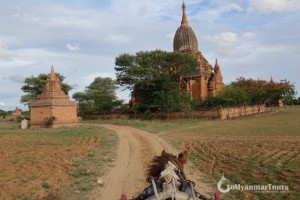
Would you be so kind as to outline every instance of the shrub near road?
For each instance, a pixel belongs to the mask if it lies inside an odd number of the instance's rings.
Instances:
[[[116,121],[112,123],[131,125],[151,132],[159,135],[173,144],[179,149],[187,149],[190,154],[190,160],[195,163],[198,169],[208,175],[200,179],[209,181],[213,188],[217,191],[216,184],[220,180],[223,172],[228,181],[230,179],[230,184],[253,185],[262,185],[266,184],[281,185],[289,185],[289,191],[285,193],[260,193],[252,191],[244,192],[232,191],[224,195],[224,199],[300,199],[300,107],[295,106],[264,114],[223,121],[219,120],[214,121],[210,120],[188,120],[166,121]]]
[[[88,192],[101,185],[96,182],[97,178],[102,176],[106,172],[102,169],[109,163],[104,161],[109,158],[113,158],[115,150],[113,149],[116,145],[117,140],[117,136],[111,132],[98,127],[80,127],[72,128],[50,129],[27,130],[11,129],[13,125],[7,122],[0,121],[0,126],[0,191],[0,199],[21,199],[25,200],[36,199],[76,199],[82,196],[86,197]]]

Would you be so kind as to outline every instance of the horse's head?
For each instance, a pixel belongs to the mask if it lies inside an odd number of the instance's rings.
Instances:
[[[188,155],[186,151],[182,152],[177,156],[174,155],[166,152],[164,149],[161,153],[161,155],[159,156],[154,157],[148,168],[148,176],[151,177],[157,178],[159,177],[161,172],[165,169],[165,167],[168,163],[168,162],[172,163],[175,167],[175,170],[182,172],[183,172],[183,165],[186,164],[188,157]]]

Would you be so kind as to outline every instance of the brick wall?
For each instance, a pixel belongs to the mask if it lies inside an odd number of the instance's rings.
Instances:
[[[117,119],[115,118],[122,119],[128,119],[132,118],[141,119],[170,119],[193,118],[201,118],[220,119],[224,120],[227,119],[237,117],[265,112],[265,106],[260,106],[254,105],[256,106],[246,106],[236,107],[224,108],[205,110],[191,112],[187,114],[188,113],[181,112],[165,113],[161,113],[139,114],[121,114],[123,113],[115,114],[97,114],[85,116],[84,115],[83,119],[95,120],[96,119]]]
[[[77,107],[72,105],[64,105],[66,106],[61,105],[61,106],[50,107],[50,106],[41,107],[37,107],[31,108],[30,113],[31,120],[30,123],[30,127],[33,128],[41,128],[45,127],[45,119],[54,116],[56,119],[53,124],[53,127],[70,126],[74,126],[77,122]]]
[[[219,118],[221,119],[225,119],[237,117],[247,115],[256,114],[260,113],[265,112],[265,105],[254,105],[252,106],[244,106],[238,107],[222,108],[218,109],[219,114]]]

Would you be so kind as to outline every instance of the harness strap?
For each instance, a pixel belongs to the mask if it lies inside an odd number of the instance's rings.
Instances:
[[[154,181],[154,178],[151,178],[151,181],[154,192],[157,200],[159,200],[159,198],[157,190],[156,185]]]

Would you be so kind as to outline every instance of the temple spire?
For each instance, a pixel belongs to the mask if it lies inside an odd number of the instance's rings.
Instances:
[[[54,66],[52,64],[51,68],[51,72],[49,77],[51,80],[56,79],[57,79],[56,75],[55,74]]]
[[[220,69],[219,68],[218,62],[217,58],[216,58],[214,70]]]
[[[61,90],[60,81],[57,77],[55,73],[54,66],[51,66],[51,72],[48,77],[45,89],[47,91],[59,91]]]
[[[186,7],[184,1],[183,2],[182,9],[183,11],[181,25],[181,27],[188,27],[189,26],[188,21],[186,15],[186,11],[185,13]]]
[[[54,81],[52,80],[59,81],[59,80],[56,76],[53,65],[51,67],[51,71],[49,75],[48,80]]]

